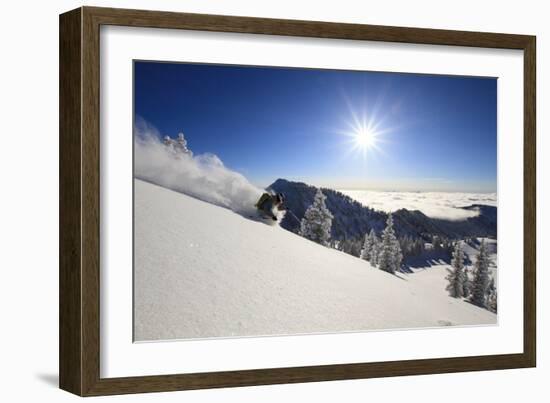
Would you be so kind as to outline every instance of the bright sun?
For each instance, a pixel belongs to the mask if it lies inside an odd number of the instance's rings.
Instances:
[[[354,137],[355,142],[357,147],[361,149],[366,150],[376,145],[376,133],[366,128],[360,128],[355,132]]]
[[[349,105],[351,118],[347,123],[347,128],[337,132],[344,136],[345,142],[343,145],[350,147],[347,151],[346,155],[359,155],[365,160],[372,157],[375,158],[377,154],[383,154],[382,146],[388,142],[386,134],[392,132],[392,128],[384,126],[385,118],[379,119],[374,111],[369,117],[365,112],[361,114],[357,112]]]

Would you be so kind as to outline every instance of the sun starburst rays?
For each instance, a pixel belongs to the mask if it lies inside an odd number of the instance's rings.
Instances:
[[[372,117],[368,119],[364,116],[359,118],[355,112],[352,112],[352,121],[347,123],[348,127],[347,129],[339,132],[345,137],[348,151],[350,154],[361,155],[363,159],[366,159],[373,154],[381,152],[381,144],[384,142],[383,135],[387,130],[381,127],[381,121],[376,121]]]

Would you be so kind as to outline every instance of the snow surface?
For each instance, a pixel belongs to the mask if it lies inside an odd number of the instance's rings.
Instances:
[[[135,192],[134,336],[136,341],[196,338],[296,334],[460,325],[496,324],[496,315],[466,302],[449,297],[445,289],[446,266],[437,266],[412,274],[395,276],[371,267],[367,262],[341,252],[323,247],[279,227],[248,219],[227,209],[136,179]]]

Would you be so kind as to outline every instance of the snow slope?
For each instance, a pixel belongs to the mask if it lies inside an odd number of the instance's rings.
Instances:
[[[136,179],[135,184],[135,208],[134,327],[136,341],[172,339],[293,334],[399,328],[429,327],[447,325],[496,324],[496,316],[488,311],[449,297],[444,288],[445,268],[432,269],[410,275],[394,276],[373,268],[366,262],[341,252],[323,247],[278,227],[247,219],[227,209]]]

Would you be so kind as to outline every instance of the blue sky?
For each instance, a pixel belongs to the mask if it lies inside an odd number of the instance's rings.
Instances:
[[[164,135],[175,136],[183,130],[194,154],[214,153],[230,168],[243,174],[253,183],[265,187],[279,177],[339,189],[368,189],[410,191],[453,191],[496,192],[497,98],[497,80],[492,78],[457,77],[408,74],[214,65],[135,62],[135,114],[154,126]],[[374,146],[363,148],[358,145],[355,135],[363,122],[371,122],[371,132],[374,136]]]

